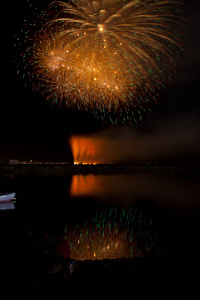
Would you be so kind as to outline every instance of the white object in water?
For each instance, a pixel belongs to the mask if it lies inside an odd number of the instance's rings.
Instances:
[[[0,210],[10,210],[15,209],[15,205],[12,203],[1,203],[0,201]]]
[[[8,203],[12,200],[15,200],[16,193],[14,192],[10,193],[0,194],[0,204],[3,203]]]

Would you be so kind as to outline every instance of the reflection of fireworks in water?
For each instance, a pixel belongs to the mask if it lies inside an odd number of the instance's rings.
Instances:
[[[151,217],[145,216],[142,210],[138,209],[113,208],[107,211],[97,212],[92,219],[78,224],[75,227],[67,226],[65,230],[66,237],[68,238],[70,245],[70,256],[75,259],[79,260],[94,259],[107,259],[140,257],[157,256],[163,251],[157,233],[154,231]]]
[[[56,102],[65,103],[69,106],[75,106],[93,111],[95,116],[100,114],[103,119],[107,116],[114,122],[118,120],[122,122],[137,120],[142,118],[142,113],[148,114],[149,109],[147,105],[151,98],[155,102],[156,91],[162,87],[165,80],[171,77],[175,64],[174,59],[179,56],[180,38],[176,30],[181,13],[177,8],[177,1],[169,1],[143,0],[133,1],[99,0],[95,1],[89,0],[72,0],[70,4],[57,1],[52,3],[42,17],[38,17],[41,29],[38,29],[38,24],[34,24],[26,34],[26,41],[28,45],[23,57],[26,64],[27,73],[34,83],[42,92],[47,93],[49,98]],[[172,7],[177,17],[173,18]]]

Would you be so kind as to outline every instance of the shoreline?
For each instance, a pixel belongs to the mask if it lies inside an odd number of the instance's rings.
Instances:
[[[152,173],[156,172],[157,173],[163,172],[168,173],[180,173],[185,172],[200,174],[200,166],[184,166],[162,165],[145,165],[123,164],[95,164],[97,165],[89,164],[81,164],[59,163],[50,163],[52,164],[44,163],[40,164],[28,164],[6,165],[0,165],[0,178],[5,177],[13,177],[17,176],[21,177],[28,176],[61,176],[84,175],[90,174],[103,175],[125,174],[138,173],[148,172]]]

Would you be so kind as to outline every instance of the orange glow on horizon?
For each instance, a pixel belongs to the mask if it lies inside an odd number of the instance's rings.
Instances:
[[[96,165],[96,163],[94,162],[84,162],[74,161],[74,165]]]
[[[81,164],[84,165],[95,165],[103,162],[101,158],[102,146],[104,142],[103,139],[99,138],[93,138],[82,136],[74,136],[70,138],[70,143],[73,155],[74,160],[74,164],[77,165]]]

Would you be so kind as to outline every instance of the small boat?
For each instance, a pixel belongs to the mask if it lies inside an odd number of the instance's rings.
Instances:
[[[16,193],[14,192],[10,192],[12,193],[6,193],[0,194],[0,204],[14,202],[16,199]]]

